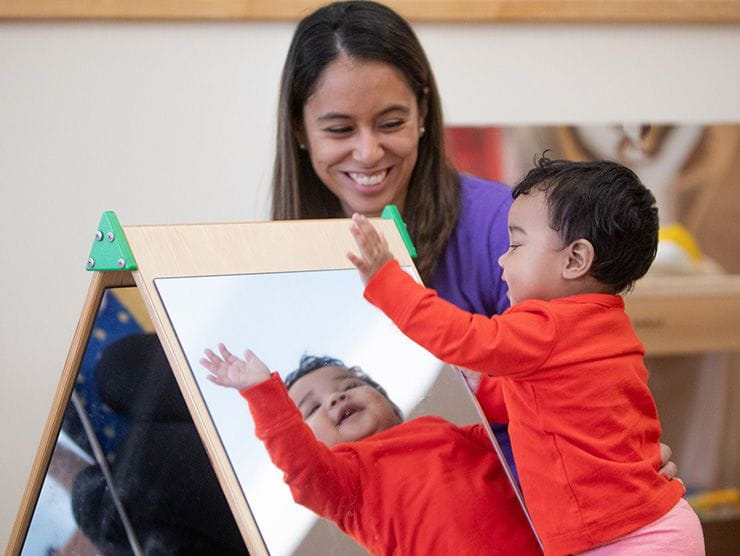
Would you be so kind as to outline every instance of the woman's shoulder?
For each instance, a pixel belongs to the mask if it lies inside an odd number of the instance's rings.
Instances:
[[[482,232],[488,235],[492,231],[495,236],[499,236],[501,227],[506,231],[506,223],[509,209],[512,203],[511,188],[502,183],[466,174],[460,174],[461,206],[457,229],[458,234],[472,227],[475,231],[475,236],[479,236]]]
[[[474,199],[483,198],[494,199],[498,199],[509,204],[511,203],[511,188],[501,182],[490,180],[469,174],[460,173],[460,177],[461,191],[463,199],[469,198]]]
[[[471,218],[478,226],[482,221],[493,222],[502,219],[506,220],[512,201],[511,188],[505,184],[471,175],[460,174],[461,198],[461,213],[460,218],[464,221]]]

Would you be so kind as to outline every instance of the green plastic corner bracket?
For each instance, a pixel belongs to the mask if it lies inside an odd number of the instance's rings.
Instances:
[[[417,257],[417,253],[407,229],[406,225],[402,218],[398,209],[395,205],[386,205],[381,214],[381,218],[386,219],[393,220],[410,255],[413,259]]]
[[[136,270],[137,266],[123,230],[116,215],[113,211],[105,211],[101,218],[87,262],[86,269],[92,271]]]

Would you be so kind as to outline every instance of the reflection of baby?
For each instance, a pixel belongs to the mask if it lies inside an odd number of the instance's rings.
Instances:
[[[403,332],[446,362],[485,373],[477,394],[483,405],[505,402],[514,454],[525,499],[546,554],[569,554],[597,547],[604,553],[704,553],[700,523],[682,496],[683,486],[658,474],[660,425],[647,382],[643,347],[631,327],[620,294],[645,273],[656,253],[658,221],[655,199],[630,169],[609,161],[578,163],[543,159],[513,190],[514,201],[509,213],[510,249],[499,258],[512,306],[500,316],[487,317],[462,311],[415,282],[393,259],[385,241],[365,218],[356,214],[352,228],[361,255],[348,254],[367,285],[365,296],[392,318]]]
[[[336,359],[303,356],[299,369],[287,376],[285,384],[248,349],[241,360],[219,344],[220,356],[208,349],[200,363],[212,373],[208,378],[214,383],[239,390],[248,403],[255,422],[256,434],[264,443],[274,464],[282,470],[296,502],[331,520],[374,554],[540,554],[539,548],[501,468],[482,424],[458,427],[443,419],[427,416],[403,422],[400,412],[383,389],[357,367],[348,367]]]

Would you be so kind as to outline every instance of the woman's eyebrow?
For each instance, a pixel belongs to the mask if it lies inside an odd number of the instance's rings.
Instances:
[[[410,113],[410,109],[408,106],[400,104],[396,104],[388,107],[381,111],[378,115],[378,117],[384,116],[392,112],[402,112],[406,114]]]
[[[337,119],[352,119],[349,115],[336,112],[330,112],[325,114],[318,117],[317,120],[318,122]]]
[[[385,108],[376,115],[376,117],[382,117],[393,112],[401,112],[405,114],[410,114],[410,107],[400,104],[395,104]],[[329,120],[344,119],[353,119],[350,115],[337,112],[329,112],[318,117],[317,116],[317,121],[321,122]]]

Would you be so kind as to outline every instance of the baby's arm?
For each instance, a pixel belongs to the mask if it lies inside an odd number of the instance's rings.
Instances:
[[[393,258],[386,240],[363,215],[355,213],[352,218],[353,221],[351,225],[350,230],[356,242],[360,252],[359,256],[351,252],[347,253],[348,258],[357,268],[360,274],[363,284],[367,284],[370,278],[387,262]]]
[[[273,463],[284,472],[284,479],[290,488],[296,502],[312,510],[321,516],[340,523],[348,510],[355,504],[359,490],[357,463],[351,456],[337,454],[318,441],[289,396],[282,381],[277,374],[271,374],[266,365],[250,350],[245,351],[244,360],[238,358],[229,351],[223,343],[218,345],[221,357],[208,348],[200,362],[211,373],[207,379],[222,386],[235,388],[248,403],[254,420],[256,436],[264,443]]]
[[[210,349],[205,349],[205,357],[200,359],[200,363],[212,374],[206,375],[208,379],[216,384],[241,390],[248,388],[269,379],[271,375],[267,366],[250,350],[245,350],[244,359],[240,359],[231,353],[222,342],[217,345],[221,354],[221,358]]]

